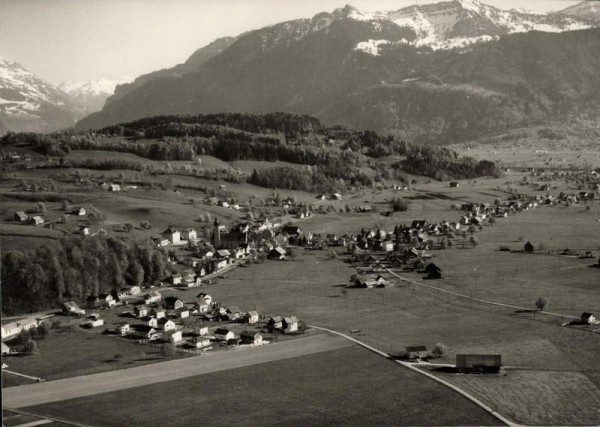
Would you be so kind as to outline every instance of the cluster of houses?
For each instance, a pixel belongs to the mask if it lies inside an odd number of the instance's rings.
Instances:
[[[43,225],[45,221],[41,215],[37,214],[30,215],[23,211],[18,211],[14,213],[13,218],[14,221],[21,224],[25,224],[39,226]]]
[[[328,196],[327,196],[324,194],[320,194],[316,196],[317,200],[319,200],[323,201],[328,199],[331,200],[342,201],[343,199],[343,195],[342,197],[341,193],[335,192],[337,193],[333,193]]]
[[[101,190],[111,192],[120,192],[121,190],[121,185],[119,184],[108,182],[102,182],[99,186]]]
[[[114,325],[113,333],[120,336],[125,336],[152,341],[160,339],[164,341],[199,349],[210,346],[214,341],[223,342],[230,342],[237,338],[234,331],[226,326],[220,326],[215,330],[211,339],[208,326],[204,323],[194,327],[192,336],[184,340],[183,331],[178,325],[180,321],[193,315],[198,317],[202,322],[230,322],[251,326],[257,324],[260,319],[259,313],[255,310],[244,312],[235,306],[225,307],[213,300],[209,294],[201,291],[193,303],[186,303],[180,298],[176,296],[170,296],[150,302],[145,294],[141,303],[134,307],[130,315],[135,318],[137,322],[127,321],[120,321]],[[298,321],[296,317],[281,317],[275,316],[269,319],[267,326],[271,331],[278,331],[284,333],[290,333],[298,331]],[[242,344],[248,344],[259,345],[263,343],[263,336],[257,331],[245,330],[238,336]],[[85,324],[90,327],[100,326],[104,323],[97,318]]]

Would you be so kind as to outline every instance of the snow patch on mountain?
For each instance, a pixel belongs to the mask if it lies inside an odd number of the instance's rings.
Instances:
[[[108,95],[112,95],[117,85],[121,84],[130,83],[133,79],[129,77],[113,76],[100,76],[87,81],[68,81],[61,83],[58,87],[67,93],[73,96],[84,94],[94,95],[95,96],[104,94]]]
[[[27,116],[36,114],[45,103],[61,106],[65,105],[65,101],[60,90],[54,86],[43,81],[17,63],[0,57],[0,114]]]
[[[408,44],[417,47],[426,47],[436,50],[444,50],[462,48],[479,43],[488,42],[506,34],[534,31],[553,32],[560,32],[587,29],[592,27],[589,21],[567,16],[543,15],[501,10],[474,0],[456,0],[418,6],[414,5],[396,11],[364,13],[348,7],[344,9],[347,18],[365,22],[372,22],[376,31],[385,20],[399,27],[411,29],[417,37],[408,43],[406,40],[394,41],[370,39],[358,43],[354,49],[374,55],[380,55],[379,46]]]

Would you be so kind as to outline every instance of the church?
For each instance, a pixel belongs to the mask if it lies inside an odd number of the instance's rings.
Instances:
[[[213,229],[212,242],[215,249],[237,249],[240,245],[247,244],[249,227],[247,224],[239,224],[231,228],[230,232],[224,232],[224,226],[221,226],[216,218],[215,219]]]

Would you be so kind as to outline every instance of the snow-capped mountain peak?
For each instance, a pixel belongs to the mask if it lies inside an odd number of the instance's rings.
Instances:
[[[95,111],[101,109],[108,97],[114,94],[116,86],[122,84],[129,83],[134,79],[127,77],[103,75],[92,79],[86,82],[78,81],[67,81],[60,84],[58,87],[68,94],[74,102],[91,111]]]
[[[103,94],[112,95],[117,85],[131,82],[134,79],[127,77],[103,75],[94,78],[88,81],[77,81],[73,80],[64,82],[59,85],[60,89],[71,95],[76,95],[85,93],[92,95],[99,95]]]
[[[16,62],[5,59],[0,57],[0,134],[8,130],[22,131],[28,131],[32,130],[41,131],[55,130],[73,125],[76,119],[82,115],[82,111],[73,105],[67,95],[57,87],[37,77],[31,72]]]
[[[585,29],[593,26],[590,21],[573,16],[559,15],[543,15],[526,13],[513,10],[502,10],[475,0],[454,0],[432,4],[413,5],[395,11],[366,13],[353,9],[347,12],[348,18],[363,21],[377,21],[375,25],[380,25],[382,21],[390,22],[401,28],[412,30],[414,36],[394,40],[380,39],[369,39],[357,44],[356,49],[375,55],[379,54],[379,46],[410,45],[417,47],[427,47],[434,50],[460,48],[480,42],[486,42],[507,34],[532,31],[557,32]]]

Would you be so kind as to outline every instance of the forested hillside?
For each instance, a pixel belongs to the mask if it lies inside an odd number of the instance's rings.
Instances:
[[[381,135],[371,131],[356,131],[343,127],[326,127],[315,117],[282,113],[261,115],[230,113],[192,116],[158,116],[107,127],[93,133],[79,132],[65,132],[46,135],[32,134],[7,134],[0,141],[2,145],[29,144],[37,152],[51,157],[49,165],[62,167],[83,166],[70,164],[64,157],[72,150],[99,150],[124,152],[154,160],[192,160],[199,155],[210,155],[229,162],[238,160],[283,161],[309,167],[302,172],[283,167],[267,171],[257,171],[249,177],[251,182],[263,186],[315,191],[326,191],[343,188],[348,185],[369,186],[389,178],[404,179],[406,173],[428,176],[438,179],[469,178],[488,175],[496,177],[500,173],[496,164],[458,156],[454,151],[443,148],[428,147],[417,143],[412,143],[393,135]],[[85,167],[110,169],[110,162],[88,162]],[[378,160],[387,156],[397,156],[397,161],[390,166],[385,166]],[[114,169],[126,167],[124,163],[115,161]],[[142,167],[133,165],[137,171]]]

